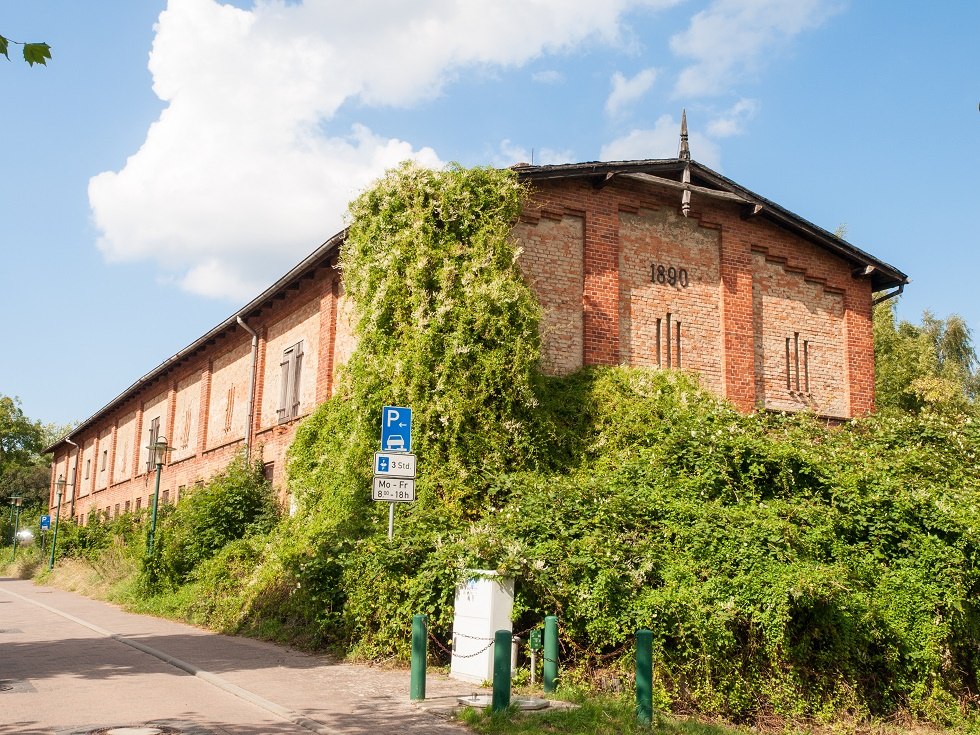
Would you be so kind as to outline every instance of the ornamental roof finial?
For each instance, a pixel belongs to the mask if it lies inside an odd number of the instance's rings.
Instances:
[[[686,109],[682,109],[682,114],[680,135],[680,145],[678,158],[682,160],[691,160],[688,138],[688,133],[686,117]]]

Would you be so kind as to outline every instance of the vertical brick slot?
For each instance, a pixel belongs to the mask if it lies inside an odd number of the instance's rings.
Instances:
[[[666,362],[668,368],[672,367],[671,338],[672,329],[671,324],[671,314],[669,311],[666,315]]]
[[[785,341],[785,353],[786,375],[786,386],[787,390],[792,390],[792,378],[790,352],[790,339],[788,336]]]
[[[808,395],[810,391],[809,376],[809,355],[808,340],[803,340],[803,356],[804,378],[804,390]]]
[[[662,366],[661,350],[662,334],[662,319],[658,318],[656,320],[656,363],[658,368]]]
[[[676,366],[679,370],[681,367],[681,322],[677,320],[676,325]]]
[[[794,356],[795,378],[795,389],[798,393],[800,390],[800,361],[799,338],[799,333],[794,331]]]

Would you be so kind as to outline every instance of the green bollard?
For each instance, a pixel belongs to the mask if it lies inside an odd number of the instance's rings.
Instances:
[[[636,682],[636,705],[637,721],[641,724],[650,724],[652,720],[652,631],[645,629],[641,629],[636,632],[635,678]]]
[[[412,621],[412,644],[410,698],[414,701],[421,701],[425,699],[426,691],[427,635],[426,614],[415,614]]]
[[[510,706],[511,686],[511,652],[512,632],[505,630],[497,630],[494,637],[493,693],[492,694],[492,712],[498,712],[506,709]]]
[[[547,616],[545,620],[543,666],[543,688],[545,693],[554,692],[558,675],[558,620],[556,616]]]

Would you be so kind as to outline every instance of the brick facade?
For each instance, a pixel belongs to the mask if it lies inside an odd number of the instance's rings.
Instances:
[[[519,268],[541,302],[542,370],[565,375],[587,365],[629,364],[690,371],[709,389],[743,410],[811,410],[825,417],[846,418],[874,410],[874,379],[871,322],[872,292],[903,285],[907,280],[901,272],[696,163],[678,160],[517,168],[519,175],[530,183],[530,196],[512,233],[520,249]],[[143,378],[53,448],[52,483],[62,475],[70,483],[62,512],[87,523],[93,513],[110,514],[151,504],[156,469],[148,465],[149,434],[155,426],[174,449],[161,474],[161,499],[171,500],[223,469],[246,442],[281,491],[284,486],[286,452],[299,421],[337,389],[337,373],[355,350],[354,313],[335,263],[343,233],[334,237],[238,313]],[[687,187],[691,208],[681,207],[681,190]]]

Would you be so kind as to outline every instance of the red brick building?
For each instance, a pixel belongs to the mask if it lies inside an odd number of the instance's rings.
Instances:
[[[625,364],[688,370],[698,373],[704,386],[743,409],[810,410],[829,418],[847,418],[874,410],[874,370],[871,317],[874,292],[899,293],[908,279],[902,272],[690,159],[683,137],[678,159],[515,167],[532,192],[514,232],[521,248],[520,267],[544,306],[542,369],[566,374],[583,366]],[[336,264],[343,232],[332,238],[241,310],[127,388],[53,447],[52,488],[60,476],[68,482],[62,513],[85,523],[94,512],[112,515],[150,505],[156,476],[146,447],[163,435],[174,448],[162,473],[160,502],[174,502],[182,492],[223,468],[243,445],[260,454],[269,477],[282,488],[285,453],[299,421],[331,394],[336,371],[352,352],[351,311]]]

